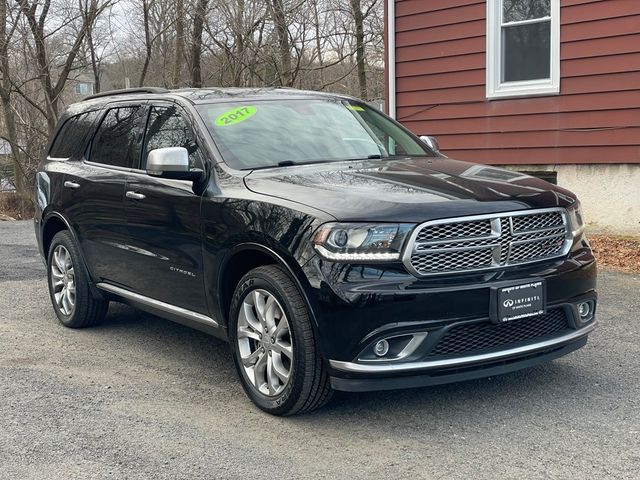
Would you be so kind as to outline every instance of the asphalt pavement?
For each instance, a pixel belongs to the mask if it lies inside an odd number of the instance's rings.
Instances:
[[[31,222],[0,222],[0,479],[268,479],[281,478],[392,479],[640,479],[640,276],[603,271],[600,277],[599,327],[591,336],[587,347],[553,363],[503,376],[432,388],[363,394],[338,394],[326,408],[300,417],[278,418],[262,413],[248,401],[237,379],[226,344],[193,330],[124,306],[113,305],[104,324],[85,330],[69,330],[57,324],[47,293],[44,267],[38,256]]]

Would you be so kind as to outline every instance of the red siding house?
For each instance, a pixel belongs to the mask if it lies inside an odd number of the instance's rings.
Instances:
[[[450,157],[519,170],[555,172],[558,183],[576,192],[582,199],[588,221],[595,227],[628,233],[640,233],[640,0],[386,0],[387,111],[418,135],[435,135],[443,152]]]

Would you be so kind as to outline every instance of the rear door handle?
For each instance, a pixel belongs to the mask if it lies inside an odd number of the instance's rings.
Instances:
[[[131,191],[127,191],[126,193],[126,197],[132,199],[138,200],[142,200],[146,198],[147,197],[143,194],[137,192]]]
[[[76,189],[80,188],[80,184],[70,181],[65,181],[63,185],[67,188]]]

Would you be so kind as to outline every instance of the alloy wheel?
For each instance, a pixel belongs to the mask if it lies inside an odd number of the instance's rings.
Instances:
[[[55,302],[58,308],[64,315],[68,316],[72,315],[75,308],[76,300],[76,289],[74,268],[70,253],[63,245],[57,245],[54,250],[52,257],[52,262],[50,269],[51,283]]]
[[[257,289],[250,292],[245,298],[238,314],[236,338],[241,363],[248,378],[254,388],[266,396],[275,396],[282,392],[290,380],[292,372],[293,358],[293,347],[290,326],[284,310],[274,295],[264,289]]]

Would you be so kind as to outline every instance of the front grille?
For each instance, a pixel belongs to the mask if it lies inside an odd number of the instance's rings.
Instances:
[[[503,347],[537,339],[558,333],[569,328],[566,314],[564,309],[554,309],[541,316],[531,317],[500,324],[495,324],[487,322],[455,326],[448,330],[428,355],[431,357],[435,356],[469,354],[496,347]]]
[[[419,226],[405,254],[405,265],[418,276],[484,270],[555,258],[566,254],[571,243],[564,208],[551,210],[516,212],[505,214],[487,215],[429,222]]]

